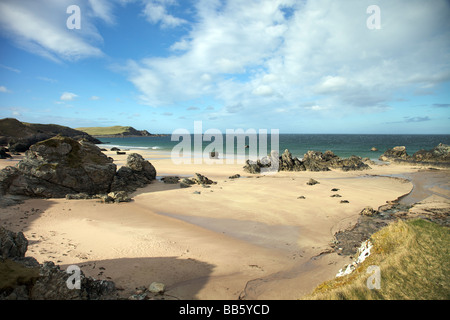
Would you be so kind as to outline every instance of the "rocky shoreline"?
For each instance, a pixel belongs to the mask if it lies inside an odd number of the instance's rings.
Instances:
[[[450,167],[450,146],[440,143],[439,145],[430,150],[425,150],[423,149],[418,151],[412,155],[407,154],[406,147],[402,146],[397,146],[389,149],[380,156],[379,160],[388,162],[392,162],[400,164],[413,165],[435,166],[440,167]]]
[[[259,174],[265,170],[270,171],[273,167],[278,169],[278,171],[310,171],[314,172],[323,171],[329,171],[332,169],[339,169],[343,171],[359,171],[372,169],[369,165],[373,165],[375,163],[368,158],[363,158],[354,155],[348,158],[341,158],[329,150],[324,152],[316,151],[308,151],[301,160],[293,156],[287,148],[280,157],[275,153],[256,161],[247,160],[243,170],[252,174]],[[450,167],[450,146],[441,143],[431,150],[420,150],[411,156],[407,154],[405,147],[398,146],[388,150],[379,157],[380,161],[397,163],[411,165],[434,166],[441,167]]]
[[[367,163],[372,164],[371,160],[367,158],[363,159],[357,156],[352,156],[345,159],[340,158],[331,151],[327,151],[323,153],[319,151],[308,151],[304,156],[302,160],[292,156],[292,155],[287,148],[280,157],[277,158],[276,154],[273,154],[260,160],[255,161],[247,160],[244,169],[247,172],[253,174],[260,174],[264,169],[268,170],[272,167],[278,167],[278,171],[311,171],[315,172],[322,171],[329,171],[332,169],[340,169],[343,171],[357,171],[370,169],[370,167]]]
[[[443,198],[436,197],[436,195],[424,195],[420,201],[409,204],[402,203],[402,199],[408,197],[413,191],[412,189],[411,192],[400,197],[394,201],[390,201],[376,209],[369,207],[364,208],[360,213],[356,223],[348,229],[336,232],[330,245],[332,249],[330,252],[335,252],[340,255],[355,257],[361,250],[374,233],[395,221],[400,220],[423,219],[446,227],[450,227],[450,201]]]

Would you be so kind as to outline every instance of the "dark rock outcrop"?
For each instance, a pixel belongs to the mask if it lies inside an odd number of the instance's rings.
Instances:
[[[181,177],[175,176],[168,176],[161,178],[161,182],[162,181],[167,184],[177,184],[179,182],[180,178]]]
[[[7,152],[9,152],[9,149],[2,147],[0,147],[0,159],[4,159],[11,158],[11,155]]]
[[[90,277],[86,277],[83,272],[79,269],[79,289],[68,286],[69,280],[72,274],[62,270],[51,261],[47,261],[42,264],[32,257],[24,257],[27,249],[28,241],[21,232],[15,233],[0,226],[0,272],[4,276],[0,278],[0,300],[95,300],[118,299],[118,294],[114,282],[102,280],[96,280]]]
[[[95,195],[107,194],[120,191],[132,192],[152,182],[156,176],[156,171],[152,164],[144,159],[138,154],[129,154],[127,164],[118,170],[112,159],[103,154],[96,145],[83,141],[78,142],[70,138],[58,136],[41,142],[30,147],[16,167],[9,166],[0,171],[0,195],[6,195],[51,198],[62,198],[68,195],[78,195],[78,199],[84,194],[89,198]],[[126,199],[127,197],[113,197],[113,201],[117,199]]]
[[[123,191],[132,192],[147,185],[153,181],[156,177],[156,171],[153,165],[149,162],[144,159],[141,155],[134,153],[127,156],[127,164],[119,169],[116,174],[113,180],[111,187],[111,191]]]
[[[258,174],[261,172],[261,168],[262,166],[259,160],[256,162],[250,160],[246,160],[246,164],[244,167],[244,171],[245,171],[252,174]]]
[[[39,277],[32,287],[28,298],[31,300],[102,300],[117,299],[118,295],[116,290],[115,283],[111,281],[101,280],[96,280],[90,277],[86,277],[80,269],[80,289],[71,289],[67,284],[67,282],[72,275],[63,270],[61,270],[59,266],[50,261],[47,261],[39,266]]]
[[[81,200],[94,199],[98,199],[103,203],[113,203],[130,202],[133,200],[131,199],[126,191],[118,191],[114,192],[111,192],[107,194],[100,194],[92,195],[92,196],[85,193],[71,194],[67,194],[65,198],[67,199],[65,200]]]
[[[27,240],[22,232],[15,233],[4,228],[0,226],[0,255],[3,259],[10,258],[20,258],[24,257],[27,250],[28,244]]]
[[[189,178],[183,178],[180,183],[180,188],[188,188],[195,184],[200,185],[204,187],[208,187],[213,184],[217,184],[217,182],[211,180],[205,176],[201,174],[197,173],[195,173],[195,177]]]
[[[420,150],[413,154],[412,156],[407,154],[405,146],[398,146],[388,150],[380,156],[379,160],[390,162],[409,164],[441,165],[448,166],[450,165],[450,146],[440,143],[439,145],[430,150]]]
[[[378,211],[374,210],[372,207],[368,206],[364,208],[360,213],[360,215],[368,216],[370,217],[374,216],[378,214]]]
[[[310,178],[308,182],[305,184],[310,185],[315,185],[320,183],[314,179]]]
[[[416,161],[433,162],[450,162],[450,146],[440,143],[439,145],[434,148],[430,150],[420,150],[413,154],[412,159],[412,160]]]
[[[406,151],[406,147],[402,146],[396,146],[395,148],[389,149],[380,156],[378,160],[387,161],[398,159],[406,160],[410,157],[409,156]]]
[[[279,171],[329,171],[331,168],[336,169],[340,169],[344,171],[357,170],[365,170],[370,168],[362,159],[361,157],[354,156],[344,159],[340,158],[331,151],[327,151],[323,153],[318,151],[309,151],[304,155],[303,160],[293,157],[287,148],[279,158]],[[270,161],[264,160],[266,161],[253,161],[247,160],[244,170],[250,173],[256,174],[261,172],[261,168],[271,166]]]
[[[48,198],[52,197],[61,198],[70,193],[79,193],[83,192],[90,194],[107,193],[116,171],[116,165],[93,144],[84,141],[78,142],[70,138],[58,136],[47,140],[39,142],[30,147],[16,167],[8,167],[0,172],[0,191],[4,194],[21,195]]]
[[[299,159],[295,157],[293,158],[291,153],[290,153],[288,149],[286,149],[282,155],[281,155],[279,163],[279,171],[304,171],[306,170],[305,163],[302,163]]]
[[[216,183],[205,176],[198,173],[195,173],[196,177],[192,178],[189,178],[197,184],[202,185],[207,185],[214,184]]]
[[[24,152],[28,150],[30,146],[44,140],[60,135],[78,140],[84,140],[95,144],[99,144],[102,142],[97,139],[84,132],[67,127],[53,124],[37,124],[25,123],[13,118],[7,118],[3,119],[0,119],[0,145],[7,145],[10,152]]]

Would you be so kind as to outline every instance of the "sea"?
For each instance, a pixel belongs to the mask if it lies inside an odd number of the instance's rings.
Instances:
[[[305,153],[310,150],[325,152],[330,150],[343,159],[353,155],[376,160],[388,149],[397,146],[405,146],[409,156],[422,149],[429,150],[441,143],[450,145],[450,135],[425,135],[417,134],[413,135],[397,134],[384,135],[366,134],[279,134],[278,137],[269,135],[258,135],[251,141],[257,141],[258,146],[261,150],[258,155],[268,155],[272,149],[272,137],[274,147],[278,143],[278,153],[282,153],[287,149],[296,157],[302,159]],[[235,155],[246,156],[250,152],[250,148],[242,148],[242,144],[250,146],[255,150],[248,137],[242,135],[243,141],[235,138],[227,144],[227,138],[225,134],[222,135],[222,144],[219,137],[208,140],[204,135],[192,135],[179,138],[171,135],[152,137],[135,137],[111,138],[103,137],[98,139],[102,142],[101,147],[108,148],[117,147],[121,149],[133,149],[150,150],[169,155],[176,146],[180,147],[181,143],[187,148],[190,144],[192,154],[199,150],[195,145],[194,140],[202,141],[202,152],[206,149],[211,152],[211,140],[219,147],[213,149],[222,155],[234,149]],[[379,151],[370,151],[374,147]]]

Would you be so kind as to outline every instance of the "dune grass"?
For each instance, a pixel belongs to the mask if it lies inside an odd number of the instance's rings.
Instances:
[[[302,299],[335,300],[450,300],[450,260],[449,253],[450,243],[449,228],[421,219],[406,221],[400,220],[391,224],[372,235],[371,240],[373,244],[371,255],[352,273],[323,283],[316,288],[313,293]],[[367,283],[369,278],[373,279],[373,273],[368,273],[369,266],[378,266],[380,271],[380,289],[369,289]]]

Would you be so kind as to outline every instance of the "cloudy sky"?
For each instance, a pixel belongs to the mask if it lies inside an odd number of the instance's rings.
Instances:
[[[192,132],[194,121],[203,121],[203,129],[278,129],[283,133],[450,133],[450,1],[443,0],[131,0],[0,0],[0,118],[13,117],[26,122],[55,123],[73,127],[90,126],[129,125],[152,132],[170,133],[176,128],[185,128]],[[67,10],[73,4],[80,8],[79,21],[75,11]],[[368,9],[372,5],[379,7],[379,13]],[[80,28],[67,28],[78,22]]]

